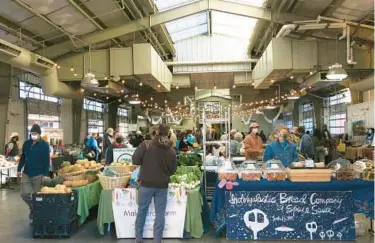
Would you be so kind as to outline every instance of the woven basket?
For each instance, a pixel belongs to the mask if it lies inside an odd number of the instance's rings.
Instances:
[[[117,188],[125,188],[130,179],[130,177],[129,175],[118,177],[109,177],[99,174],[98,175],[99,179],[102,186],[104,190],[109,190]]]
[[[132,173],[136,168],[136,166],[134,165],[129,165],[125,166],[111,166],[109,167],[118,173],[121,174],[128,173]]]

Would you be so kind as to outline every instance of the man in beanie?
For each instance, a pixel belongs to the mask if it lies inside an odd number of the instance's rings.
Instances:
[[[41,137],[41,130],[40,125],[34,124],[30,131],[30,139],[26,140],[23,145],[21,158],[17,169],[18,173],[18,177],[22,177],[21,182],[21,197],[29,207],[30,211],[29,218],[32,219],[33,217],[32,198],[32,194],[39,192],[42,186],[42,182],[49,174],[49,146]],[[23,174],[21,172],[23,168]]]
[[[168,140],[169,127],[164,124],[160,124],[156,132],[156,137],[152,140],[146,140],[139,145],[132,157],[133,163],[141,166],[139,181],[140,186],[138,200],[138,211],[135,225],[136,237],[136,242],[143,242],[143,230],[145,223],[147,212],[152,199],[154,199],[155,211],[154,236],[153,243],[161,243],[162,239],[165,222],[165,215],[167,200],[168,185],[170,181],[169,178],[176,172],[177,164],[176,154],[169,139]]]

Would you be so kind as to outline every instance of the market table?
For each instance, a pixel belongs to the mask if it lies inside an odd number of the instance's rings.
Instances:
[[[207,202],[205,196],[200,187],[193,190],[188,191],[187,204],[187,208],[185,222],[185,231],[190,234],[194,238],[201,238],[204,232],[207,232],[209,227],[209,214]],[[103,190],[101,193],[99,207],[98,211],[97,222],[98,232],[102,235],[104,235],[104,224],[109,224],[114,222],[114,219],[112,209],[112,190]]]
[[[88,216],[89,216],[89,210],[95,206],[99,204],[102,187],[99,181],[94,182],[86,186],[85,186],[73,189],[76,190],[78,194],[78,204],[77,213],[79,217],[79,224],[83,224]]]
[[[347,181],[341,181],[333,180],[330,182],[292,182],[287,180],[285,181],[268,181],[266,180],[246,182],[241,180],[237,180],[238,186],[233,187],[232,191],[316,191],[320,192],[333,191],[352,191],[352,195],[354,202],[354,213],[362,213],[373,219],[374,217],[374,182],[372,181],[355,180]],[[226,214],[226,208],[225,189],[220,189],[217,182],[212,202],[210,214],[210,219],[216,230],[216,235],[219,235],[225,228],[226,224],[225,220]]]

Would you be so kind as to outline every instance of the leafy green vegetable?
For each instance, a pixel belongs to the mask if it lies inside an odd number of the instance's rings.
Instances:
[[[178,166],[175,174],[170,177],[171,183],[180,183],[184,182],[187,183],[191,183],[197,181],[199,181],[201,177],[201,171],[198,166]]]

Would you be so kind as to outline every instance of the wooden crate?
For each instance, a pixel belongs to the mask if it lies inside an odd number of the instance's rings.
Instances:
[[[332,173],[332,169],[293,169],[287,168],[286,171],[289,180],[293,182],[327,182],[331,181]]]

